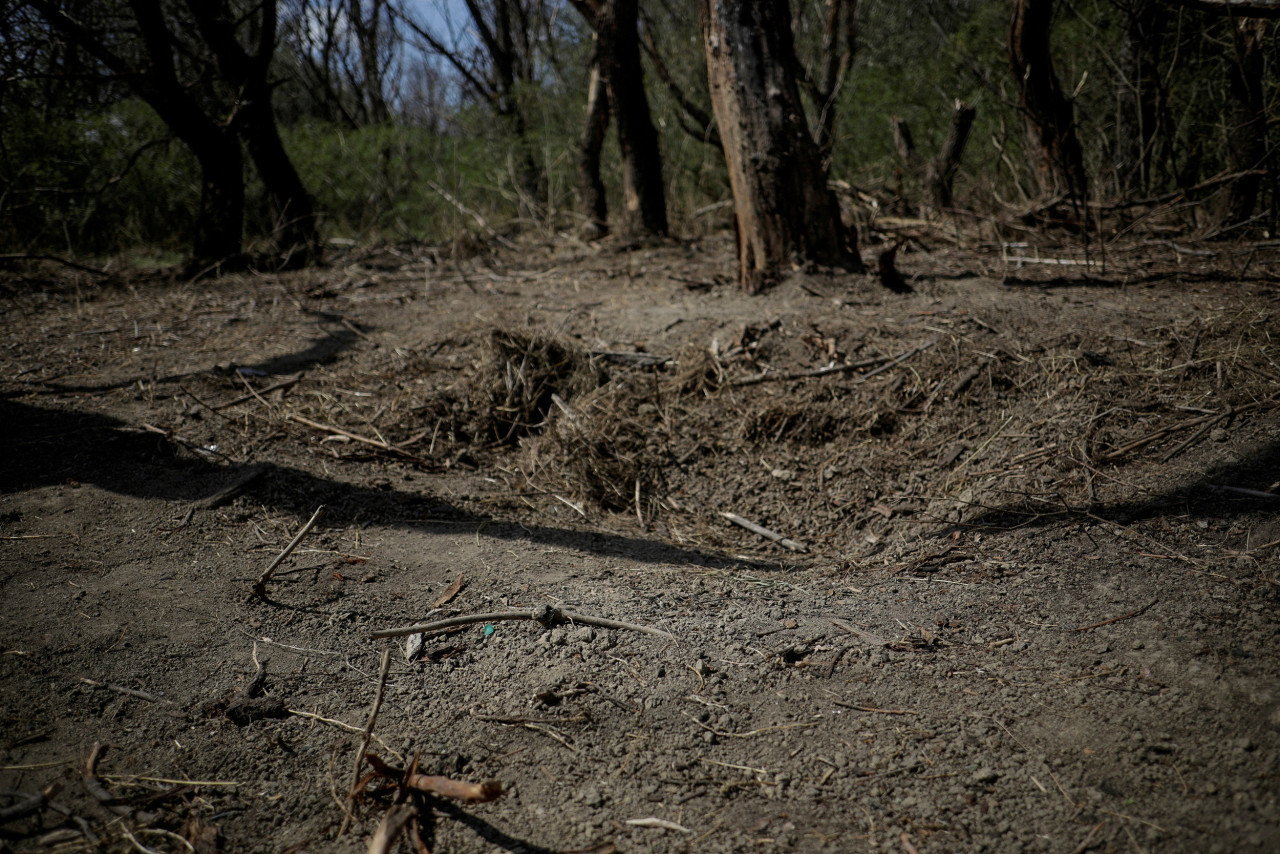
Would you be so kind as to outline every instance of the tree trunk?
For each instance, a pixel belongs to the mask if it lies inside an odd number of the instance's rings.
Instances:
[[[582,232],[584,237],[589,240],[598,239],[608,234],[608,210],[605,188],[600,176],[601,153],[608,128],[610,111],[607,87],[597,59],[593,58],[590,78],[585,125],[580,139],[578,168],[580,205],[584,221]]]
[[[280,137],[268,94],[264,92],[255,100],[242,104],[238,128],[245,141],[251,158],[271,202],[275,245],[284,257],[284,266],[292,269],[320,259],[321,245],[317,216],[312,198],[303,183],[285,149]]]
[[[952,185],[966,146],[976,114],[976,108],[960,100],[956,100],[953,109],[952,120],[948,134],[938,155],[929,165],[925,182],[928,195],[934,207],[941,210],[953,207]]]
[[[1264,58],[1262,49],[1267,25],[1264,20],[1245,18],[1233,22],[1234,49],[1228,82],[1228,167],[1234,173],[1244,173],[1231,184],[1218,219],[1220,227],[1236,225],[1248,219],[1253,213],[1262,183],[1264,163],[1267,157],[1266,114],[1263,93]]]
[[[597,54],[599,66],[605,79],[616,122],[617,134],[623,169],[623,233],[630,234],[666,235],[668,230],[661,160],[657,133],[654,127],[644,86],[637,27],[638,19],[637,0],[603,0],[597,16]]]
[[[1062,195],[1082,202],[1087,196],[1087,185],[1082,152],[1075,127],[1072,104],[1062,90],[1053,68],[1050,47],[1053,0],[1014,0],[1014,12],[1010,24],[1008,47],[1013,74],[1018,85],[1025,132],[1026,156],[1040,194],[1045,198]]]
[[[787,0],[703,0],[701,12],[711,98],[721,135],[734,200],[740,283],[751,294],[763,289],[788,264],[818,263],[862,270],[853,234],[841,223],[838,202],[829,188],[818,148],[810,135],[794,72],[796,61]]]
[[[252,54],[242,46],[236,32],[238,21],[226,0],[215,3],[208,0],[186,0],[202,36],[214,55],[221,75],[238,90],[238,98],[230,124],[244,140],[271,202],[276,246],[284,254],[286,266],[299,266],[315,259],[320,251],[318,225],[313,203],[281,141],[272,104],[268,71],[275,48],[277,25],[277,6],[275,0],[266,0],[259,5],[261,18],[258,22],[256,51]]]
[[[242,251],[245,202],[245,184],[242,152],[238,138],[229,130],[219,129],[215,132],[193,136],[184,133],[173,120],[165,120],[172,131],[186,143],[196,158],[201,171],[201,198],[195,224],[190,269],[200,270],[238,256]]]
[[[1155,0],[1134,0],[1125,10],[1125,25],[1117,61],[1115,139],[1112,159],[1118,194],[1121,198],[1148,191],[1151,180],[1153,156],[1160,113],[1161,91],[1157,62],[1164,31],[1165,11]]]

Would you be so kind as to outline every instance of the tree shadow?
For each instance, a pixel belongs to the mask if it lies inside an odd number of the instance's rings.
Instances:
[[[1055,509],[1042,502],[1023,500],[985,509],[961,525],[948,527],[944,535],[959,528],[977,527],[996,530],[1047,526],[1070,516],[1088,515],[1105,521],[1126,524],[1164,516],[1187,515],[1209,519],[1229,519],[1260,511],[1280,514],[1280,493],[1272,493],[1271,489],[1280,479],[1280,440],[1253,446],[1238,461],[1212,467],[1199,476],[1187,479],[1164,490],[1135,499],[1084,507],[1061,506]]]
[[[166,501],[197,502],[215,495],[250,471],[249,464],[219,465],[197,458],[163,435],[140,430],[112,417],[93,413],[39,407],[0,399],[0,426],[8,440],[8,454],[0,458],[0,495],[60,484],[90,484],[116,494]],[[396,527],[424,529],[441,534],[479,534],[492,539],[530,541],[656,564],[689,564],[715,567],[744,566],[767,570],[775,564],[728,558],[715,552],[680,547],[655,539],[510,521],[461,509],[427,493],[359,486],[273,463],[256,464],[262,471],[244,490],[269,506],[308,517],[319,504],[326,504],[325,524],[337,525],[372,522]]]
[[[192,377],[208,374],[217,374],[255,376],[291,374],[330,361],[338,355],[354,346],[360,337],[368,333],[369,327],[359,326],[342,316],[308,311],[326,321],[344,323],[342,328],[323,331],[322,335],[312,339],[305,348],[250,364],[242,365],[216,366],[158,377],[150,375],[140,375],[108,383],[93,385],[64,384],[53,381],[38,381],[39,394],[94,394],[134,386],[140,383],[163,385],[177,383]]]

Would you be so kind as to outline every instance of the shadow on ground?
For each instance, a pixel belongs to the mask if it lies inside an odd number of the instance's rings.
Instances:
[[[1227,519],[1258,511],[1280,513],[1280,493],[1270,492],[1280,477],[1280,442],[1271,442],[1252,447],[1235,462],[1210,468],[1200,476],[1177,483],[1162,491],[1149,494],[1139,499],[1083,507],[1059,506],[1024,499],[1001,506],[988,508],[968,520],[963,527],[1002,530],[1043,526],[1081,515],[1119,524],[1126,524],[1171,515],[1193,515],[1199,518]]]
[[[117,494],[173,502],[199,502],[216,494],[251,471],[248,464],[217,465],[196,458],[163,435],[140,430],[114,418],[93,413],[38,407],[12,401],[0,401],[0,429],[8,438],[9,456],[0,461],[0,494],[68,483],[89,484]],[[560,546],[650,563],[699,565],[716,567],[741,566],[748,562],[705,551],[677,547],[660,541],[601,532],[505,521],[457,508],[428,494],[366,487],[317,476],[295,468],[270,464],[254,464],[261,471],[245,491],[269,506],[308,517],[319,504],[326,504],[325,524],[373,523],[416,528],[430,522],[432,533],[482,533],[487,537]],[[773,564],[757,564],[762,570]]]

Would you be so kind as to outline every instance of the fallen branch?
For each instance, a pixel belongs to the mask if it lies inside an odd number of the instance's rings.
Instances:
[[[1075,632],[1083,632],[1139,616],[1147,611],[1158,603],[1158,598],[1142,607],[1129,613],[1090,625],[1078,627],[1072,630]]]
[[[369,636],[374,639],[388,638],[423,633],[432,633],[455,627],[481,623],[518,620],[532,620],[548,628],[568,624],[579,624],[614,629],[631,630],[670,640],[676,640],[675,636],[662,630],[625,622],[579,614],[548,606],[530,611],[508,611],[455,617],[433,622],[376,631]]]
[[[503,793],[504,789],[501,781],[489,780],[478,783],[469,783],[442,776],[419,774],[412,769],[408,772],[387,764],[374,754],[366,754],[365,758],[373,770],[374,776],[391,780],[404,787],[464,802],[468,804],[487,803],[498,799]]]
[[[846,373],[876,365],[881,367],[856,378],[854,382],[862,382],[934,346],[937,341],[930,341],[896,357],[878,357],[849,364],[831,366],[805,371],[782,373],[765,373],[733,381],[731,385],[738,387],[753,385],[760,383],[822,377],[830,375]]]
[[[13,804],[0,810],[0,825],[28,816],[39,811],[54,797],[61,791],[62,787],[60,783],[54,782],[40,792],[24,797]]]
[[[806,544],[793,540],[730,512],[721,511],[720,515],[729,521],[770,540],[792,551],[799,552],[805,552],[809,549]]]
[[[265,598],[266,592],[266,585],[275,570],[296,548],[310,531],[317,521],[325,508],[322,503],[315,511],[312,516],[293,539],[262,573],[255,583],[253,589],[253,594],[260,598]]]

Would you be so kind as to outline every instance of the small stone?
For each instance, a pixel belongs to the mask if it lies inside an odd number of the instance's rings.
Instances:
[[[1230,434],[1225,428],[1217,427],[1210,431],[1210,439],[1215,442],[1224,442],[1228,440]]]
[[[1001,774],[993,769],[988,767],[983,767],[970,776],[970,783],[977,785],[987,785],[993,783],[1000,778]]]
[[[712,671],[708,663],[704,660],[698,660],[693,666],[694,672],[700,677],[705,678],[710,675]]]

